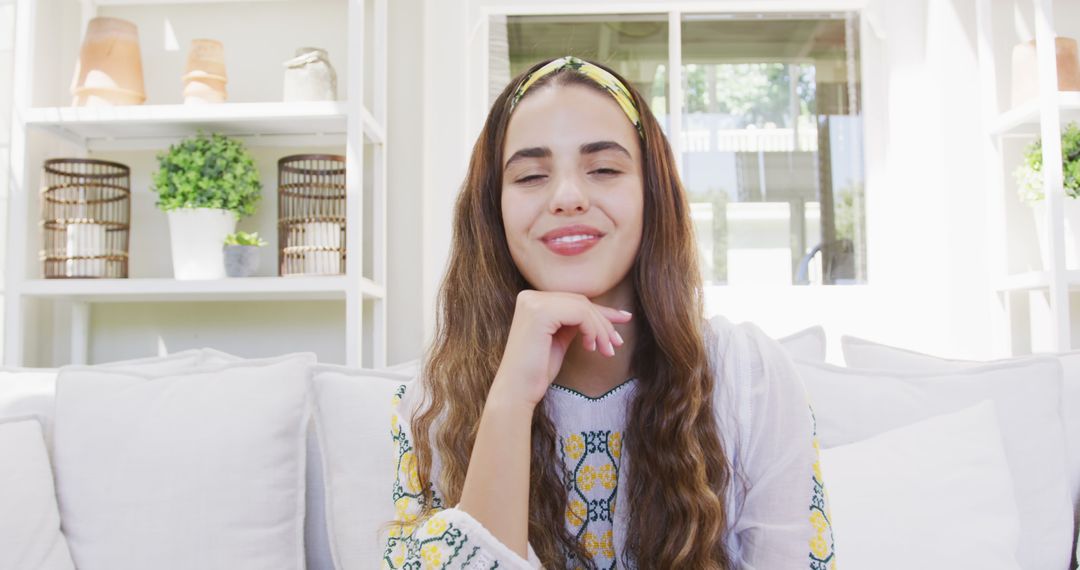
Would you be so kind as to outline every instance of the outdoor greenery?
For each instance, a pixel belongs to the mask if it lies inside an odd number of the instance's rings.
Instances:
[[[214,208],[230,210],[239,217],[250,216],[255,212],[255,205],[260,200],[262,187],[252,157],[240,141],[215,133],[208,136],[200,131],[197,135],[180,141],[157,155],[160,168],[153,176],[152,191],[158,193],[159,198],[155,205],[165,211],[181,208]]]
[[[732,128],[742,128],[749,125],[764,126],[769,122],[779,127],[792,127],[796,117],[792,116],[791,79],[794,73],[798,115],[809,115],[815,112],[815,69],[813,65],[795,65],[783,63],[744,63],[713,65],[715,76],[715,92],[709,94],[707,78],[707,65],[688,64],[685,70],[686,92],[686,113],[708,113],[711,105],[714,112],[733,115],[740,122]]]
[[[1018,183],[1018,193],[1023,202],[1032,202],[1044,199],[1042,168],[1043,163],[1041,139],[1037,139],[1025,150],[1023,164],[1016,169],[1014,173]],[[1080,129],[1075,122],[1068,124],[1062,133],[1061,151],[1062,155],[1063,185],[1066,197],[1080,199]]]
[[[267,242],[258,236],[258,231],[250,233],[242,231],[238,231],[227,236],[225,240],[225,245],[239,245],[262,246],[267,245]]]

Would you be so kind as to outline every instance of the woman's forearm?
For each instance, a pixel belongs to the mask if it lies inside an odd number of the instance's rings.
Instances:
[[[512,394],[505,394],[500,387],[506,384],[496,379],[485,403],[458,507],[465,511],[483,525],[500,541],[523,558],[527,558],[531,428],[534,405]]]

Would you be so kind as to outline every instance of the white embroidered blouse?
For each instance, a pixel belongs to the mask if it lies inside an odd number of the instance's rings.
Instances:
[[[735,324],[719,314],[709,320],[706,335],[712,349],[709,353],[718,375],[714,385],[714,408],[724,447],[734,470],[727,497],[729,529],[727,547],[736,568],[751,570],[836,570],[836,560],[828,500],[818,460],[819,447],[813,411],[800,377],[783,347],[751,322]],[[600,568],[620,568],[627,510],[619,479],[631,458],[621,452],[628,403],[632,400],[639,379],[633,377],[595,399],[554,384],[543,401],[556,427],[569,492],[565,522]],[[417,385],[403,384],[395,394],[391,436],[398,450],[397,474],[391,495],[401,527],[390,532],[381,566],[387,569],[541,568],[531,544],[525,559],[503,544],[466,511],[442,504],[442,494],[435,488],[435,515],[419,522],[422,501],[408,421],[419,400]],[[433,473],[440,468],[438,453],[434,454]]]

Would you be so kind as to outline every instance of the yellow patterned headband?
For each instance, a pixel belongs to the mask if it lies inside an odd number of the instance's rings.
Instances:
[[[633,98],[627,88],[619,79],[603,68],[573,56],[564,56],[548,63],[523,79],[516,91],[510,103],[511,112],[528,89],[539,79],[555,71],[565,68],[569,68],[582,74],[595,82],[612,95],[630,120],[644,141],[645,134],[638,110],[633,102]]]

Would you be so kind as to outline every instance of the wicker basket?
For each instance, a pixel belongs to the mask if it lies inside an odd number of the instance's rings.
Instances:
[[[280,276],[301,275],[340,275],[345,273],[346,245],[346,168],[344,155],[304,154],[282,157],[278,163],[278,202],[279,272]]]
[[[43,182],[41,194],[41,211],[44,248],[40,251],[44,278],[128,278],[128,268],[130,221],[130,169],[123,164],[95,159],[64,158],[45,160],[43,167]]]

